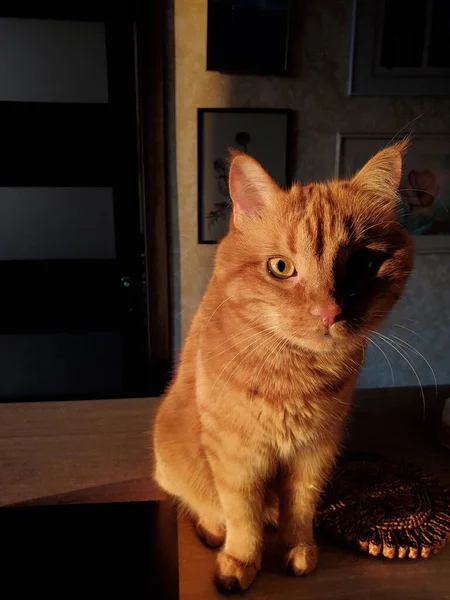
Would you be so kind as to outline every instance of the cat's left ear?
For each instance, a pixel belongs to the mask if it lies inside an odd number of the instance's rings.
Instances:
[[[402,159],[405,151],[409,144],[409,138],[403,141],[382,150],[369,160],[366,164],[353,178],[353,182],[361,188],[370,193],[381,198],[396,200],[402,173]]]
[[[233,202],[233,219],[235,227],[239,227],[245,217],[257,214],[260,209],[274,200],[274,198],[280,189],[276,183],[264,169],[256,160],[249,156],[240,152],[232,151],[230,155],[229,186],[229,190],[230,196]]]

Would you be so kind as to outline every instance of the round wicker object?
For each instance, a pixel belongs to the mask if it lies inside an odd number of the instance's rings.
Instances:
[[[377,457],[364,456],[342,459],[324,496],[316,518],[318,530],[323,531],[348,544],[357,546],[362,551],[375,556],[381,555],[388,558],[427,558],[430,554],[439,552],[450,538],[450,491],[445,489],[434,479],[410,464],[396,462]]]

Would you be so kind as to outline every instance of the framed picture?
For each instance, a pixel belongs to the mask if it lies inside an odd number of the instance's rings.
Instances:
[[[450,253],[450,135],[416,135],[413,140],[405,156],[402,180],[399,189],[399,198],[398,213],[400,221],[413,237],[416,251],[420,253]],[[372,156],[395,140],[395,136],[387,134],[380,135],[356,134],[338,134],[335,173],[336,177],[349,177],[362,167]]]
[[[228,153],[230,149],[236,149],[249,154],[261,163],[280,186],[287,185],[287,154],[290,114],[290,110],[242,109],[207,109],[199,108],[198,113],[198,240],[201,244],[218,242],[227,232],[231,210],[231,201],[228,190]]]
[[[349,94],[372,96],[407,95],[434,96],[450,95],[450,48],[448,41],[450,34],[450,2],[446,0],[422,0],[412,3],[389,0],[354,0],[349,87]]]

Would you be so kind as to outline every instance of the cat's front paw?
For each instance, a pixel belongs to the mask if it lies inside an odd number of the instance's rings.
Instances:
[[[241,592],[248,588],[255,578],[260,566],[256,564],[245,564],[224,552],[220,552],[217,557],[215,580],[216,585],[221,592],[228,593],[236,593]]]
[[[314,545],[309,546],[297,546],[288,550],[286,556],[286,570],[297,576],[306,575],[315,569],[318,561],[318,548]]]
[[[200,519],[196,525],[196,532],[198,536],[203,542],[207,546],[211,548],[217,548],[223,545],[225,538],[225,529],[222,525],[214,523],[209,522],[204,519]]]

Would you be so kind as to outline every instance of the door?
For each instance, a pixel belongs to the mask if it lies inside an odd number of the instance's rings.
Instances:
[[[128,3],[114,13],[99,3],[62,3],[57,14],[51,5],[40,2],[38,8],[30,9],[17,1],[10,7],[0,7],[0,282],[0,400],[91,398],[145,395],[148,381],[148,356],[143,284],[143,240],[141,224],[135,62],[134,17]]]

